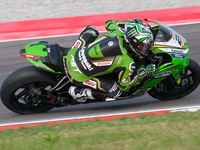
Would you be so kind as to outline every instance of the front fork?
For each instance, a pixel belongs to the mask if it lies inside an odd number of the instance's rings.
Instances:
[[[188,55],[185,55],[185,57],[182,62],[180,66],[176,68],[173,68],[172,71],[172,75],[174,79],[177,84],[180,84],[181,80],[181,79],[180,75],[189,64],[189,60]]]

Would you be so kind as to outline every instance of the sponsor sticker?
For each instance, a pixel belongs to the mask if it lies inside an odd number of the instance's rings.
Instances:
[[[71,47],[74,48],[79,48],[81,46],[82,42],[83,41],[77,40],[73,46]]]
[[[100,62],[94,62],[92,63],[96,66],[108,66],[112,65],[113,61],[102,61]]]
[[[164,48],[160,48],[161,50],[171,53],[176,53],[187,54],[189,50],[190,49],[184,49],[186,50],[182,49],[176,49]]]
[[[185,58],[185,55],[177,54],[171,54],[174,58],[178,58],[183,59]]]
[[[73,55],[70,56],[73,58],[71,59],[71,65],[72,67],[75,67],[73,68],[74,71],[78,71],[79,73],[83,73],[78,68],[77,66],[74,59],[74,56]],[[74,69],[75,68],[75,69]]]
[[[84,82],[83,83],[83,84],[91,87],[95,89],[97,88],[97,85],[95,81],[89,80]]]

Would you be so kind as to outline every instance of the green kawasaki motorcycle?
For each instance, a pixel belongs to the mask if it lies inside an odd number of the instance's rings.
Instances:
[[[9,109],[14,112],[21,114],[39,113],[46,112],[55,107],[60,107],[82,103],[77,100],[74,100],[68,93],[68,88],[73,84],[69,81],[65,71],[66,68],[63,63],[63,55],[69,49],[61,47],[57,44],[44,41],[38,41],[28,44],[24,49],[20,50],[21,55],[29,60],[35,66],[26,67],[18,70],[9,75],[2,85],[1,90],[1,98],[4,105]],[[154,48],[149,53],[148,59],[146,58],[148,63],[156,64],[156,72],[152,75],[147,76],[140,81],[140,84],[132,86],[132,88],[123,93],[118,99],[131,98],[141,96],[148,92],[149,95],[160,100],[169,100],[181,98],[191,93],[198,87],[200,80],[200,66],[194,61],[188,58],[189,49],[187,45],[187,41],[178,33],[171,28],[157,21],[146,19],[149,24],[157,24],[150,26],[155,36]],[[84,103],[100,101],[105,101],[105,100],[96,98],[95,100],[88,100]],[[104,77],[114,79],[114,74],[109,74]],[[34,88],[39,90],[30,90]]]

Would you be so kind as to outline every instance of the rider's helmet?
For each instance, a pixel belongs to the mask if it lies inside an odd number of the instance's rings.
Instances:
[[[153,35],[151,31],[148,27],[143,24],[132,23],[128,22],[130,23],[126,23],[125,28],[125,32],[124,36],[126,41],[129,45],[130,49],[137,54],[139,53],[140,54],[147,56],[150,49],[151,50],[153,46]]]

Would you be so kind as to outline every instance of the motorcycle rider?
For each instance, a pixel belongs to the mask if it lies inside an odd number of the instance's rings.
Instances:
[[[76,86],[70,86],[68,93],[75,99],[81,102],[85,102],[87,98],[92,99],[96,98],[105,99],[106,101],[113,100],[120,96],[122,92],[127,90],[135,84],[137,84],[138,79],[143,78],[149,74],[152,74],[155,70],[155,65],[151,64],[146,67],[140,68],[138,69],[134,61],[135,59],[139,60],[138,62],[147,56],[153,45],[153,35],[151,31],[148,26],[144,25],[140,19],[136,19],[134,20],[107,20],[105,27],[109,33],[95,40],[98,37],[99,33],[95,27],[91,26],[87,26],[81,33],[78,38],[70,48],[70,50],[64,58],[65,69],[71,82]],[[110,73],[117,73],[118,77],[117,82],[106,78],[101,76]]]

